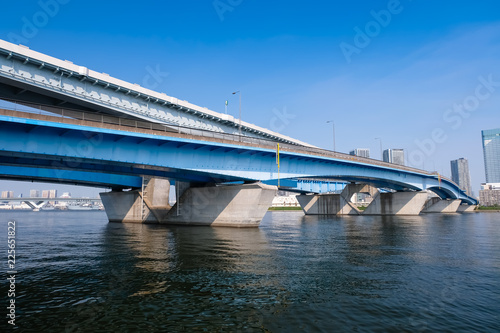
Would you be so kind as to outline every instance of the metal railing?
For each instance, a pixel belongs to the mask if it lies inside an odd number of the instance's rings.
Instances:
[[[147,130],[174,133],[184,134],[222,140],[242,142],[252,144],[257,144],[265,142],[269,142],[273,144],[277,142],[283,143],[284,142],[270,139],[269,140],[245,135],[234,134],[206,129],[202,129],[191,126],[186,126],[173,123],[166,123],[163,119],[158,122],[146,121],[138,120],[135,115],[130,118],[114,116],[109,114],[94,112],[88,112],[72,109],[47,105],[23,102],[16,100],[3,98],[2,100],[13,103],[13,106],[2,106],[4,109],[21,112],[50,116],[57,116],[61,118],[97,122],[103,124],[115,125]]]
[[[154,134],[172,136],[189,136],[203,140],[205,139],[225,141],[230,143],[243,144],[263,148],[275,149],[277,143],[280,143],[280,152],[292,152],[338,159],[342,160],[367,164],[431,176],[434,175],[438,176],[437,172],[430,172],[406,166],[384,162],[378,160],[336,152],[320,148],[304,146],[280,142],[275,140],[269,140],[251,137],[244,135],[224,133],[185,126],[181,126],[177,124],[157,123],[93,112],[87,112],[71,109],[39,104],[22,102],[14,100],[2,99],[14,104],[14,106],[3,106],[3,109],[26,114],[42,115],[60,119],[64,123],[64,119],[73,120],[78,120],[106,125],[110,125],[133,129],[154,131]],[[441,178],[449,181],[453,183],[450,179],[441,176]]]

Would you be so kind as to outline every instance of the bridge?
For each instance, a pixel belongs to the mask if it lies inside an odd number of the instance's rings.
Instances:
[[[12,102],[14,106],[0,110],[0,162],[1,178],[44,181],[112,188],[111,192],[102,193],[101,197],[110,221],[185,224],[204,224],[226,226],[257,226],[270,205],[277,188],[305,193],[297,197],[306,214],[362,214],[351,200],[356,193],[366,193],[374,199],[363,214],[418,214],[422,212],[452,212],[469,210],[478,202],[467,195],[452,181],[433,173],[412,168],[325,150],[223,114],[215,112],[101,73],[0,40],[0,99]],[[171,184],[175,184],[176,204],[171,208],[168,203]],[[438,196],[428,201],[428,190]]]
[[[21,197],[17,198],[4,198],[0,199],[0,203],[4,204],[15,203],[23,203],[35,211],[39,211],[39,210],[44,208],[48,203],[52,202],[79,203],[89,203],[87,204],[95,203],[100,203],[102,199],[82,198],[71,198],[61,197],[57,198],[35,197]]]

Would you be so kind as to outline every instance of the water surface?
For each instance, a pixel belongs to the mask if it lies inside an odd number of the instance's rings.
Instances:
[[[108,223],[104,212],[0,212],[3,227],[2,244],[6,250],[7,221],[15,218],[17,225],[17,267],[16,303],[18,332],[138,332],[173,332],[186,331],[221,332],[427,332],[500,332],[500,213],[432,214],[413,217],[381,217],[363,216],[347,217],[305,216],[300,212],[278,212],[268,212],[259,228],[247,229],[196,227],[170,227],[150,225]],[[2,290],[7,293],[8,285],[3,279]],[[8,272],[4,255],[3,272]]]

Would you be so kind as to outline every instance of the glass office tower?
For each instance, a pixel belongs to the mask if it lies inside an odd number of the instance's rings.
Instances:
[[[500,128],[496,129],[488,130],[483,130],[482,133],[483,150],[484,158],[485,169],[486,179],[486,183],[500,183]]]

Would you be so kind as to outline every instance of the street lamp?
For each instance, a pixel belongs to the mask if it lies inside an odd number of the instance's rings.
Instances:
[[[376,138],[375,139],[375,140],[379,140],[380,142],[380,147],[381,161],[383,161],[383,152],[382,143],[382,139],[378,137]]]
[[[325,123],[332,123],[333,137],[333,151],[336,151],[335,136],[335,124],[333,120],[330,120]]]
[[[238,93],[239,95],[239,131],[240,141],[241,139],[241,134],[242,136],[241,129],[241,94],[242,96],[241,91],[237,91],[232,93],[233,95]]]

